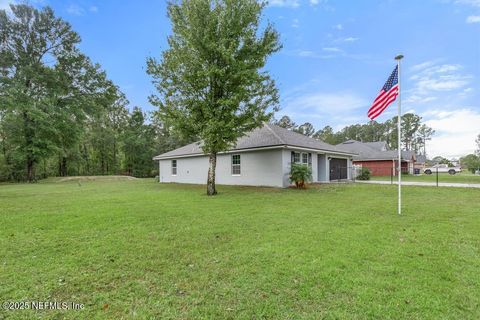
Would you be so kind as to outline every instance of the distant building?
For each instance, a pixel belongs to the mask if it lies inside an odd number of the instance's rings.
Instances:
[[[370,169],[371,175],[376,176],[383,176],[396,175],[396,169],[398,165],[398,155],[397,150],[389,150],[386,142],[362,142],[354,140],[349,140],[336,146],[342,150],[358,154],[353,157],[353,164],[358,166],[365,167]],[[402,172],[413,174],[416,167],[415,165],[417,160],[416,154],[412,151],[401,151],[401,164]],[[424,166],[425,161],[423,156],[421,165]]]

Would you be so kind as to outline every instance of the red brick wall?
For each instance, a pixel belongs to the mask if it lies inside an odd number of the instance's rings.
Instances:
[[[382,161],[354,161],[353,164],[368,168],[370,171],[372,176],[390,176],[392,172],[393,162],[394,161],[388,160],[384,160]]]
[[[360,165],[363,167],[369,168],[372,176],[390,176],[392,173],[392,168],[396,168],[397,164],[397,161],[387,160],[380,160],[376,161],[353,161],[353,165]],[[408,163],[403,161],[402,162],[402,172],[408,172]],[[396,169],[393,171],[396,172]]]

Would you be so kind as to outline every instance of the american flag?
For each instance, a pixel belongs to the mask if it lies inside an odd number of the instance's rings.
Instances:
[[[398,67],[397,65],[386,82],[375,99],[367,114],[370,119],[373,120],[381,114],[388,106],[391,103],[395,100],[398,95],[399,90],[398,85]]]

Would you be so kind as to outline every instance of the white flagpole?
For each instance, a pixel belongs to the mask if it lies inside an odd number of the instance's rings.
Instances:
[[[401,203],[401,147],[401,87],[400,83],[401,79],[400,74],[400,62],[403,57],[404,56],[400,54],[395,57],[395,61],[396,59],[397,61],[398,70],[397,68],[398,76],[398,116],[397,120],[398,138],[398,147],[397,145],[398,153],[398,214],[401,215],[402,206]]]

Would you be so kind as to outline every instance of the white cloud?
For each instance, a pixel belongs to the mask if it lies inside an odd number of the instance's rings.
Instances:
[[[355,42],[359,40],[359,38],[355,37],[347,37],[343,38],[339,38],[334,41],[335,42]]]
[[[338,24],[333,27],[338,30],[343,30],[343,25],[342,24]]]
[[[480,16],[470,15],[472,16],[468,16],[466,20],[466,23],[472,24],[475,23],[480,23]]]
[[[339,48],[335,47],[326,47],[322,48],[323,51],[332,52],[341,52],[343,51]]]
[[[299,7],[300,3],[299,4],[299,0],[270,0],[269,2],[269,6],[280,7],[287,7],[294,8]]]
[[[317,5],[319,2],[319,0],[310,0],[310,4],[313,5]]]
[[[461,4],[468,5],[476,7],[480,7],[480,0],[458,0],[454,2],[457,4]]]
[[[326,59],[333,58],[336,56],[333,54],[322,54],[309,50],[298,50],[293,53],[297,56],[305,58],[311,58]]]
[[[439,96],[466,94],[469,90],[464,92],[465,87],[470,83],[472,77],[463,73],[462,74],[463,68],[460,64],[438,64],[433,61],[429,61],[415,65],[409,69],[409,73],[415,73],[408,78],[410,83],[413,83],[413,87],[405,92],[406,96],[405,103],[425,103],[439,99]]]
[[[67,12],[68,13],[73,15],[80,16],[84,14],[85,12],[85,10],[83,8],[76,4],[72,4],[68,6],[66,10]]]
[[[422,114],[426,124],[434,129],[436,132],[431,141],[427,142],[427,152],[430,157],[439,155],[450,158],[463,156],[474,152],[475,148],[475,138],[480,132],[480,113],[477,108],[459,108],[454,111],[436,110],[432,110]],[[452,107],[447,110],[452,110]]]
[[[298,28],[300,26],[299,21],[298,19],[293,19],[292,21],[292,25],[290,25],[294,28]]]
[[[300,113],[304,116],[311,115],[315,117],[327,114],[332,115],[338,115],[339,112],[345,112],[368,106],[368,101],[354,94],[347,92],[336,92],[334,93],[307,93],[292,97],[286,103],[286,109],[295,113]]]
[[[96,6],[91,6],[89,9],[89,11],[94,12],[94,13],[98,12],[98,7]]]

